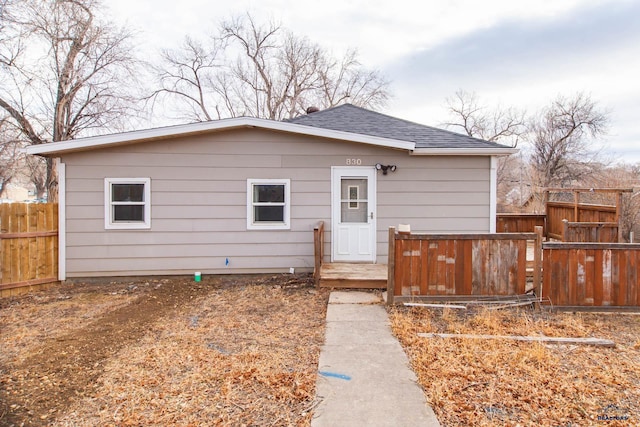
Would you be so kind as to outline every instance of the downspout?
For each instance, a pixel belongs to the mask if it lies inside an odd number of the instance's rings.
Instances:
[[[490,233],[496,233],[497,200],[497,156],[490,156],[490,197],[489,230]]]
[[[66,166],[59,157],[55,159],[57,168],[58,180],[58,280],[62,281],[66,280]]]

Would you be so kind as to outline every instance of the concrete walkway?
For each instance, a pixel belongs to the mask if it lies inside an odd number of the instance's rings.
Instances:
[[[375,294],[366,292],[331,292],[327,311],[325,341],[319,360],[319,372],[316,389],[317,397],[320,402],[315,411],[311,427],[365,426],[440,426],[431,408],[427,405],[423,392],[417,384],[415,375],[409,367],[408,360],[398,341],[392,336],[386,311]]]

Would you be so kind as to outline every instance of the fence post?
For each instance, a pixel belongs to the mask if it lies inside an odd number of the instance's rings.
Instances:
[[[534,289],[536,289],[536,295],[542,300],[542,247],[543,231],[543,227],[539,226],[535,226],[536,237],[534,251],[534,260],[533,283]]]
[[[395,279],[395,227],[391,226],[389,227],[388,242],[388,268],[387,291],[387,305],[394,305]]]
[[[616,206],[615,221],[618,227],[617,238],[617,242],[622,244],[623,240],[622,228],[620,225],[620,220],[622,205],[622,192],[618,192],[617,194],[616,201]]]
[[[562,241],[567,242],[569,237],[569,221],[566,219],[564,219],[562,220],[563,224]]]
[[[314,228],[314,279],[316,287],[320,287],[320,273],[324,255],[324,221],[320,221]]]
[[[549,200],[550,194],[548,189],[544,189],[544,198],[543,202],[545,215],[545,236],[548,240],[549,236],[548,234],[549,232],[549,225],[551,221],[550,222],[549,213]]]

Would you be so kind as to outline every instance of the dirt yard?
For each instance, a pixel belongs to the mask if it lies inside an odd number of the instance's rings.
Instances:
[[[470,312],[448,309],[404,308],[391,309],[390,317],[393,331],[400,339],[430,403],[443,426],[615,426],[640,426],[640,315],[551,313],[522,310],[517,311],[479,310]],[[557,345],[499,340],[448,338],[421,338],[416,334],[429,332],[455,334],[524,335],[559,337],[594,337],[614,340],[615,348],[596,347],[579,345]]]
[[[314,290],[309,276],[278,275],[274,276],[233,276],[205,279],[197,283],[190,279],[160,279],[64,285],[24,296],[0,299],[0,426],[45,426],[234,425],[309,425],[313,409],[318,356],[323,340],[327,292]]]

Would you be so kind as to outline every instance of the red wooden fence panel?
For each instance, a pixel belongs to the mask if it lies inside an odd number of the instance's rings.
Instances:
[[[543,248],[543,297],[549,298],[552,304],[558,306],[625,306],[640,307],[640,278],[638,272],[640,264],[640,244],[580,243],[544,243]]]
[[[543,234],[546,234],[546,214],[512,213],[499,213],[496,217],[496,231],[499,233],[530,233],[535,231],[535,227],[539,226],[543,227]]]
[[[392,280],[394,297],[428,297],[474,295],[479,296],[516,295],[525,293],[527,274],[526,267],[527,245],[528,240],[540,241],[541,237],[533,233],[498,233],[500,234],[454,235],[403,234],[395,234],[393,246],[393,267],[389,270],[394,272]]]
[[[567,242],[583,242],[606,243],[618,243],[619,229],[618,224],[614,222],[571,222],[564,220],[564,227],[562,235],[562,241]]]
[[[574,205],[576,204],[565,202],[555,202],[549,201],[546,205],[546,216],[547,236],[559,240],[563,239],[564,227],[563,219],[573,223],[590,222],[593,223],[617,223],[616,210],[615,206],[582,204]],[[615,241],[617,243],[617,236]]]
[[[536,255],[534,263],[534,271],[538,272],[542,266],[542,277],[534,279],[536,294],[556,306],[567,307],[640,307],[640,244],[596,243],[542,243],[539,234],[516,234],[510,233],[471,235],[394,234],[390,231],[389,286],[388,298],[391,303],[421,298],[443,299],[461,296],[490,296],[517,295],[526,292],[526,262],[527,240],[534,240],[542,256]]]

